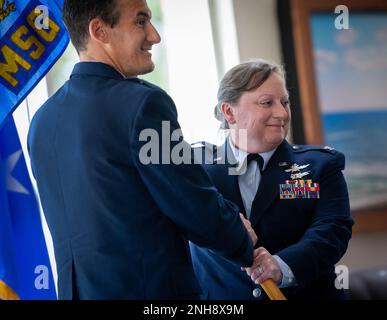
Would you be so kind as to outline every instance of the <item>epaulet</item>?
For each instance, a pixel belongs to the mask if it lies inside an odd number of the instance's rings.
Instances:
[[[143,85],[149,88],[154,89],[160,90],[164,92],[166,92],[163,89],[156,85],[148,81],[141,78],[135,77],[131,77],[126,79],[127,80],[137,82],[138,84]]]
[[[306,145],[292,145],[292,150],[297,153],[300,153],[310,151],[316,151],[327,152],[332,154],[336,153],[336,150],[332,147],[328,146],[324,146]]]
[[[137,79],[139,79],[139,83],[143,85],[147,86],[153,89],[156,89],[164,91],[164,90],[159,87],[156,85],[146,80],[139,78]]]

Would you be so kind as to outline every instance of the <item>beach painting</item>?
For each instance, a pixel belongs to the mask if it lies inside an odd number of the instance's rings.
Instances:
[[[349,14],[349,29],[336,30],[334,21],[336,16],[329,13],[316,12],[311,15],[311,25],[315,71],[318,89],[318,95],[324,139],[325,144],[333,147],[344,153],[346,157],[346,168],[344,172],[348,185],[352,211],[367,209],[387,207],[387,13],[357,12]]]

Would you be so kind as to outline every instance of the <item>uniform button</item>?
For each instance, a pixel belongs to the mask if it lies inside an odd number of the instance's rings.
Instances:
[[[297,150],[301,148],[298,146],[295,146],[291,147],[295,150]]]
[[[259,299],[263,298],[260,296],[262,296],[262,292],[260,288],[255,288],[253,291],[253,296],[258,299]]]

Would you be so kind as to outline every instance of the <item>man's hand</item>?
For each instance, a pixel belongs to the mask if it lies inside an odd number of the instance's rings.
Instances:
[[[251,278],[256,284],[260,284],[267,279],[272,279],[277,285],[282,279],[282,273],[279,265],[276,259],[264,248],[260,247],[254,251],[254,261],[252,266],[247,268],[243,268]]]
[[[247,219],[244,217],[242,213],[240,213],[240,217],[251,238],[253,243],[253,245],[254,247],[257,241],[257,236],[255,232],[251,226],[251,222]]]

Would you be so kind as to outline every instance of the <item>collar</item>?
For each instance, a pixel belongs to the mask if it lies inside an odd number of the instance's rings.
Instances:
[[[238,163],[238,167],[237,170],[240,169],[243,164],[244,164],[249,153],[246,152],[235,147],[230,137],[227,139],[230,147],[232,151],[234,156]],[[276,148],[267,152],[261,153],[257,153],[262,157],[264,161],[263,170],[265,169],[272,156],[277,149],[279,147],[276,147]]]
[[[96,61],[84,61],[76,63],[74,67],[72,72],[71,77],[78,75],[91,75],[104,77],[111,78],[119,80],[132,79],[137,79],[136,77],[130,78],[125,78],[121,73],[111,66],[105,63]]]

